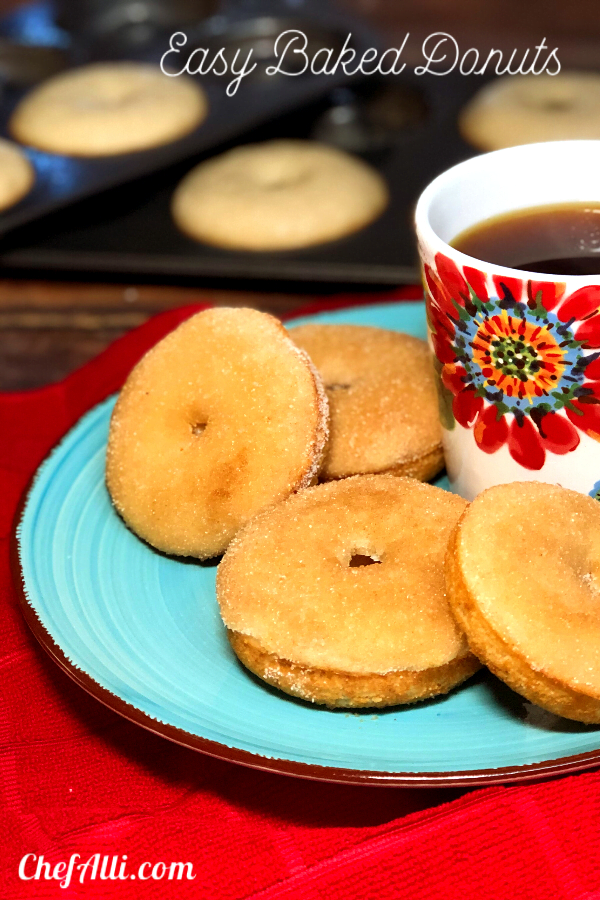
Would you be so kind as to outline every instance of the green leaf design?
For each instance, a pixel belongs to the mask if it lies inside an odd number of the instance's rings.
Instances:
[[[440,420],[443,427],[449,431],[454,430],[456,423],[452,408],[453,396],[452,392],[448,390],[442,381],[441,374],[444,365],[434,356],[434,367],[436,374],[436,382],[438,397],[438,401]]]

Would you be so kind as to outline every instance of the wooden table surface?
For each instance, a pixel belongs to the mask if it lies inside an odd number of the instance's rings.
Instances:
[[[155,312],[183,304],[208,302],[231,305],[250,305],[279,315],[313,299],[311,295],[282,293],[274,291],[224,290],[206,286],[186,287],[163,285],[111,284],[4,279],[0,277],[0,390],[17,390],[34,388],[61,378],[98,353],[114,339],[144,321]],[[465,49],[470,46],[506,48],[532,46],[544,35],[549,46],[559,46],[562,64],[599,67],[600,61],[600,0],[572,0],[567,4],[556,4],[541,0],[456,0],[450,3],[445,0],[343,0],[344,5],[365,16],[381,29],[394,47],[396,37],[410,31],[417,47],[424,36],[434,31],[450,31]],[[8,0],[0,0],[0,13],[19,4]]]
[[[314,295],[167,286],[98,284],[100,283],[0,280],[0,391],[14,391],[34,388],[60,379],[99,353],[114,340],[162,310],[194,303],[207,303],[231,306],[251,306],[280,316],[304,304],[313,302]]]

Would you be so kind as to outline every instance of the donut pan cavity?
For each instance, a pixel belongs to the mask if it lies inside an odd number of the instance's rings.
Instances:
[[[77,271],[90,275],[113,273],[132,278],[214,279],[361,284],[393,284],[416,281],[419,275],[412,223],[413,206],[426,183],[446,168],[476,153],[458,136],[456,114],[486,79],[466,76],[415,76],[409,64],[400,76],[352,79],[312,76],[264,78],[259,75],[246,79],[234,97],[226,97],[224,79],[202,79],[211,103],[211,115],[195,132],[175,145],[95,162],[32,152],[40,181],[29,198],[0,217],[0,233],[32,219],[40,220],[4,236],[0,264],[10,271]],[[381,217],[361,231],[337,241],[296,251],[252,253],[222,250],[195,242],[181,234],[170,219],[169,200],[179,180],[197,161],[238,143],[292,137],[329,141],[364,158],[381,172],[390,187],[391,203]],[[379,38],[340,12],[334,14],[327,4],[305,2],[287,16],[273,14],[274,2],[253,3],[253,18],[249,20],[244,2],[237,6],[237,19],[212,16],[188,45],[254,49],[261,62],[256,72],[263,72],[272,52],[274,37],[287,27],[304,28],[311,46],[338,46],[350,31],[356,47],[376,46]],[[66,209],[58,209],[84,196],[88,199]],[[40,219],[41,214],[53,210],[53,215]]]

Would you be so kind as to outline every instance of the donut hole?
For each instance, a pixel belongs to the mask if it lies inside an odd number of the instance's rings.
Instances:
[[[301,183],[307,179],[308,175],[307,171],[302,167],[295,167],[271,165],[267,167],[262,166],[255,171],[254,176],[256,183],[261,189],[271,191],[283,190]]]
[[[301,183],[304,179],[304,175],[292,174],[291,173],[284,175],[280,175],[279,177],[271,179],[262,185],[264,187],[268,190],[281,190]]]
[[[382,563],[382,554],[368,541],[357,540],[358,541],[347,544],[342,556],[340,557],[340,561],[343,567],[354,568],[361,568]]]
[[[569,111],[573,105],[572,99],[565,97],[550,97],[541,104],[542,109],[546,112],[562,112]]]
[[[196,422],[191,425],[191,429],[192,435],[197,436],[203,434],[207,426],[207,422]]]
[[[77,98],[74,101],[74,106],[79,110],[86,111],[103,110],[110,110],[125,106],[136,101],[139,97],[143,98],[143,94],[138,88],[121,91],[109,91],[99,92],[95,95]]]
[[[353,568],[369,566],[376,564],[381,564],[381,560],[369,554],[359,551],[351,554],[348,564],[348,566]]]
[[[546,91],[536,91],[533,93],[525,95],[525,106],[533,111],[540,111],[548,114],[570,112],[577,103],[575,96],[568,86],[555,85],[550,87],[555,89]]]

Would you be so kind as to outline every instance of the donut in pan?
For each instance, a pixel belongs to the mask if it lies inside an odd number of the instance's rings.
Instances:
[[[388,188],[378,172],[360,159],[333,147],[308,141],[279,140],[242,146],[201,163],[189,172],[176,189],[172,203],[173,218],[178,227],[191,238],[224,248],[255,251],[278,251],[304,247],[340,238],[362,228],[379,216],[388,203]]]
[[[467,502],[432,485],[389,475],[365,475],[322,484],[299,493],[259,515],[234,538],[217,569],[217,596],[231,646],[243,664],[261,679],[291,695],[330,707],[380,707],[413,702],[449,691],[479,668],[452,616],[446,599],[443,565],[448,538]]]
[[[378,328],[352,325],[311,324],[290,328],[290,335],[296,344],[307,352],[323,378],[330,405],[330,438],[321,476],[325,480],[360,474],[385,472],[428,480],[434,477],[444,465],[437,397],[431,354],[425,342],[406,334]]]
[[[165,553],[209,558],[222,553],[238,529],[263,508],[316,481],[327,437],[327,400],[318,375],[307,356],[293,344],[278,319],[251,309],[213,308],[194,315],[158,343],[133,369],[120,394],[111,418],[106,464],[106,481],[114,505],[129,527],[146,541]]]
[[[449,599],[458,623],[464,629],[473,653],[516,692],[552,713],[588,723],[600,723],[600,503],[589,497],[554,485],[528,482],[502,485],[488,489],[478,496],[464,513],[449,543],[446,566]]]
[[[547,141],[578,139],[600,139],[600,73],[585,71],[563,71],[552,77],[544,75],[507,76],[493,81],[481,89],[460,113],[459,128],[466,141],[483,150],[489,151],[517,145]]]
[[[18,141],[48,152],[87,157],[102,156],[142,150],[171,142],[192,131],[206,117],[208,105],[204,91],[190,77],[171,78],[163,74],[158,66],[133,61],[95,63],[61,72],[30,91],[17,106],[9,121],[9,131]]]

